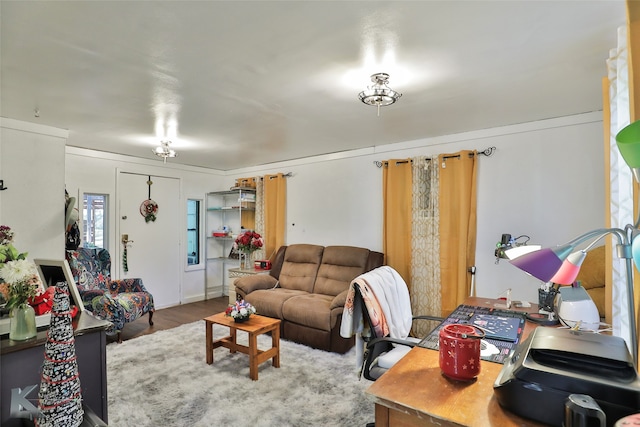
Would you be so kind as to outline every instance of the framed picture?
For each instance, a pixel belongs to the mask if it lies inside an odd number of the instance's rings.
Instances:
[[[36,265],[42,282],[45,287],[54,286],[59,282],[66,282],[68,285],[70,296],[70,304],[76,306],[80,312],[85,310],[85,309],[67,260],[58,260],[36,259],[34,261]]]
[[[239,259],[239,255],[240,255],[237,249],[235,249],[232,245],[228,258],[233,259]]]

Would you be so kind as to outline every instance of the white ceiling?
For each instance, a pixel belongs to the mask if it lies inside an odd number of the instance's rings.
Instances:
[[[626,24],[624,0],[580,1],[150,1],[0,1],[0,6],[1,116],[70,130],[68,145],[155,159],[151,151],[167,131],[179,157],[168,161],[227,170],[285,160],[587,112],[602,109],[601,78],[606,75],[606,60],[610,49],[616,45],[617,27]],[[389,87],[404,94],[396,104],[382,108],[378,118],[375,108],[361,103],[356,95],[370,83],[369,75],[379,72],[390,73]]]

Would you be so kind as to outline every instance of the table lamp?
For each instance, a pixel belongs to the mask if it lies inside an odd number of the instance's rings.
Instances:
[[[494,253],[496,258],[496,264],[498,263],[500,258],[513,259],[525,254],[531,252],[541,249],[541,245],[528,245],[529,236],[525,235],[521,235],[513,239],[510,234],[502,234],[501,242],[498,242]]]
[[[631,341],[630,345],[636,371],[638,367],[638,342],[636,332],[637,327],[636,322],[633,287],[633,270],[632,259],[636,266],[640,266],[640,238],[636,238],[640,233],[638,229],[640,216],[634,225],[628,224],[624,229],[614,228],[606,228],[589,231],[562,245],[552,248],[543,248],[512,259],[509,262],[520,269],[544,282],[552,282],[560,284],[572,284],[578,274],[587,252],[603,237],[610,234],[618,239],[617,254],[619,258],[624,258],[626,262],[626,274],[629,324]],[[631,169],[636,182],[640,182],[640,120],[623,128],[616,136],[617,145],[624,160]],[[584,249],[575,252],[577,247],[591,239],[595,239]]]

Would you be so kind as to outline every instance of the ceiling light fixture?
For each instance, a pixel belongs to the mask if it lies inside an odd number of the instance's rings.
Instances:
[[[378,117],[379,115],[381,106],[387,106],[396,102],[402,95],[402,94],[391,89],[388,86],[389,75],[385,73],[377,73],[372,75],[371,76],[371,80],[374,84],[370,86],[365,90],[359,93],[359,99],[364,103],[372,106],[376,106],[378,111]]]
[[[165,140],[166,141],[161,141],[161,145],[153,149],[152,148],[152,152],[158,156],[163,158],[163,163],[166,163],[167,158],[169,157],[173,158],[177,156],[177,154],[174,150],[169,148],[169,144],[171,144],[171,141]]]

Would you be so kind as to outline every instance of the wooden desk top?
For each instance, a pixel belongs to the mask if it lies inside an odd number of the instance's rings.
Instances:
[[[424,425],[435,424],[442,426],[473,426],[482,427],[541,426],[541,424],[520,417],[502,408],[493,394],[493,384],[502,368],[502,364],[481,360],[481,372],[474,382],[462,382],[449,379],[441,374],[438,351],[416,347],[368,388],[366,392],[374,403],[424,420]],[[479,306],[493,306],[501,301],[478,297],[466,299],[465,304]],[[527,321],[523,337],[527,336],[535,329],[536,325]],[[530,308],[517,311],[537,312],[537,305]]]

